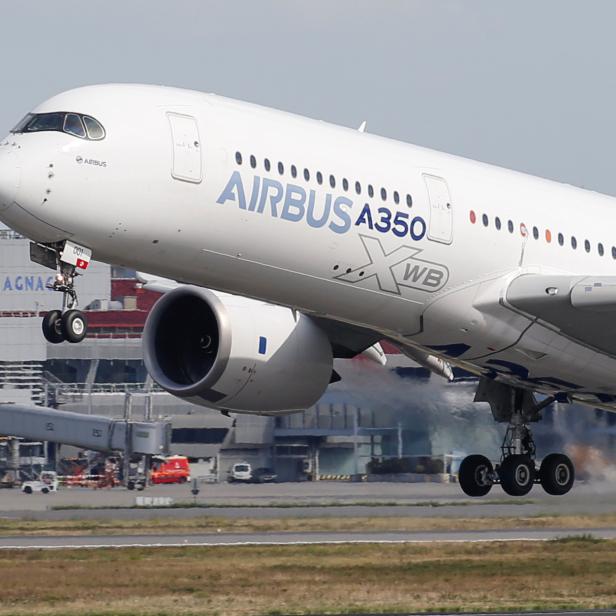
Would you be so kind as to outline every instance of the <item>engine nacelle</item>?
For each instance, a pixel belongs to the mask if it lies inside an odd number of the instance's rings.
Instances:
[[[145,365],[152,378],[169,393],[200,405],[241,412],[272,413],[305,409],[314,404],[322,395],[330,382],[333,366],[332,348],[327,336],[309,317],[285,308],[192,286],[182,286],[165,294],[154,306],[146,321],[143,337]]]

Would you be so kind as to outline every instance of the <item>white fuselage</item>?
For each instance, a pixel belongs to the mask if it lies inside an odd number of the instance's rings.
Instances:
[[[59,95],[42,104],[35,112],[73,111],[94,116],[106,129],[106,139],[90,142],[57,131],[9,135],[0,145],[0,220],[35,240],[48,243],[69,238],[92,249],[95,258],[182,281],[259,299],[372,329],[402,344],[421,346],[475,372],[493,371],[539,391],[575,391],[580,400],[587,394],[616,395],[616,359],[568,338],[509,307],[501,296],[505,282],[523,272],[609,275],[616,269],[610,229],[616,218],[616,199],[484,164],[274,110],[196,92],[154,86],[110,85],[81,88]]]

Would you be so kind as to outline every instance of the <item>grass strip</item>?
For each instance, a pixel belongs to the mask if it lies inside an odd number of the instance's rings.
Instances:
[[[537,544],[532,542],[464,544],[265,546],[165,548],[133,548],[106,550],[13,551],[0,553],[0,577],[2,584],[0,615],[129,616],[196,615],[255,616],[373,613],[404,613],[422,611],[505,611],[613,608],[616,604],[616,543],[585,535]]]
[[[445,517],[339,517],[333,516],[269,518],[228,518],[208,516],[198,516],[187,518],[164,517],[149,519],[72,519],[52,521],[23,519],[19,520],[0,519],[0,536],[82,536],[102,534],[111,535],[147,534],[217,533],[329,531],[333,532],[406,531],[410,532],[433,531],[458,531],[550,528],[575,529],[616,528],[616,514],[588,515],[549,515],[477,518]]]

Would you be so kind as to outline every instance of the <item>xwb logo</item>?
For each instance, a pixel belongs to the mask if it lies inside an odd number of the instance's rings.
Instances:
[[[403,245],[387,254],[379,238],[359,235],[367,255],[368,262],[334,278],[354,284],[373,278],[375,279],[380,290],[390,293],[401,295],[404,287],[420,290],[426,292],[434,292],[440,290],[447,282],[449,275],[448,269],[443,265],[419,259],[417,255],[423,251],[412,246]]]

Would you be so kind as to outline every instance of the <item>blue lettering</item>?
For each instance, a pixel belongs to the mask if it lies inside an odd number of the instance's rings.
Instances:
[[[248,208],[249,211],[254,211],[256,206],[257,200],[259,193],[260,180],[260,176],[254,176],[253,180],[253,184],[250,201]]]
[[[413,240],[418,241],[422,239],[426,235],[427,227],[425,222],[422,217],[416,216],[418,217],[413,218],[410,225],[410,233]]]
[[[352,209],[353,203],[350,199],[344,197],[339,197],[335,200],[333,209],[334,211],[334,215],[340,219],[341,223],[330,222],[329,228],[336,233],[342,234],[348,231],[352,227],[352,222],[350,214],[344,207],[345,205]]]
[[[288,184],[283,209],[281,216],[281,218],[295,222],[301,221],[305,214],[305,207],[306,193],[304,189],[296,185]],[[291,211],[294,207],[295,212]]]
[[[317,219],[314,214],[315,206],[316,194],[314,190],[310,190],[309,200],[307,210],[307,221],[308,225],[314,228],[321,228],[326,224],[329,218],[331,209],[332,195],[327,192],[323,214]]]
[[[369,204],[365,204],[365,205],[356,222],[355,225],[358,226],[362,224],[366,224],[369,229],[373,230],[373,225],[372,216]]]
[[[262,191],[260,201],[259,200],[258,212],[262,213],[264,211],[265,205],[269,192],[270,188],[273,188],[275,192],[269,198],[272,216],[277,218],[277,204],[281,201],[284,190],[282,184],[278,181],[265,178],[262,184]]]
[[[5,281],[3,287],[3,291],[10,291],[14,290],[12,288],[11,282],[9,277],[7,276],[5,279]]]
[[[240,173],[238,171],[234,171],[229,180],[225,188],[217,200],[217,204],[223,204],[227,201],[238,201],[240,209],[246,209],[246,203],[245,194]]]
[[[21,291],[25,290],[23,288],[23,280],[22,276],[17,276],[15,279],[15,290]]]
[[[49,276],[45,282],[45,286],[47,287],[51,287],[52,286],[54,281],[54,277],[53,276]],[[51,291],[54,289],[48,288],[49,291]],[[42,288],[41,290],[43,290]],[[42,283],[42,280],[41,281]]]
[[[30,291],[34,290],[34,276],[27,276],[25,279],[25,289]]]
[[[381,215],[381,219],[375,225],[375,229],[380,232],[384,233],[388,232],[391,228],[391,220],[392,214],[389,209],[384,207],[380,207],[377,211]]]

